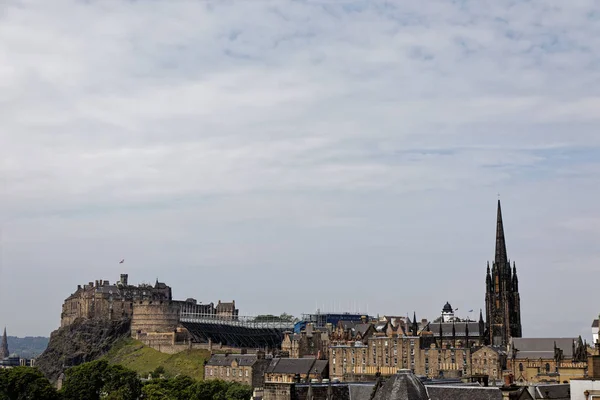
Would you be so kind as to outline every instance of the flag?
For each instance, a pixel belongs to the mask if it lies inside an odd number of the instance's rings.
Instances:
[[[123,259],[118,263],[123,264],[124,263],[124,259]]]

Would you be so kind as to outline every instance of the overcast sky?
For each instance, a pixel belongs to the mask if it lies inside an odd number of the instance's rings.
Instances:
[[[175,298],[193,297],[205,303],[235,299],[242,315],[342,310],[436,318],[448,300],[462,317],[484,307],[486,262],[494,257],[496,202],[501,195],[509,259],[516,261],[520,279],[524,336],[591,336],[591,321],[600,313],[596,296],[600,279],[600,0],[479,1],[288,1],[250,0],[220,1],[23,1],[7,0],[0,4],[0,186],[2,245],[0,273],[0,323],[13,335],[46,335],[59,326],[62,301],[81,284],[98,279],[114,281],[126,271],[133,283],[163,281],[172,286]]]

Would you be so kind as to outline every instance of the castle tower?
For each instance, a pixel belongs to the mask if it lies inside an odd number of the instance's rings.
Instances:
[[[4,359],[9,357],[9,352],[7,338],[6,328],[4,328],[2,339],[0,343],[0,360]]]
[[[511,269],[511,266],[507,254],[500,200],[498,200],[495,258],[491,269],[488,261],[486,280],[486,341],[492,345],[507,345],[511,337],[522,337],[522,332],[520,310],[520,298],[518,290],[518,281],[515,263]]]

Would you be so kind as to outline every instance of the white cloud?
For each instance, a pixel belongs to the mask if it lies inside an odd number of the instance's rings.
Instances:
[[[370,310],[437,315],[439,306],[452,298],[476,308],[483,298],[481,283],[485,259],[492,254],[494,198],[499,190],[513,216],[508,250],[522,263],[525,309],[541,335],[547,316],[528,309],[527,300],[541,296],[544,285],[526,284],[537,279],[555,282],[556,276],[539,277],[536,269],[546,265],[558,272],[569,258],[581,260],[581,270],[590,270],[596,256],[591,237],[573,233],[582,221],[600,217],[592,202],[598,196],[598,160],[578,156],[577,150],[598,151],[598,54],[600,43],[597,2],[430,2],[425,5],[382,2],[314,1],[146,2],[57,0],[52,2],[12,1],[0,10],[0,189],[5,238],[0,294],[11,299],[24,291],[46,293],[53,299],[42,306],[48,319],[38,324],[0,313],[20,333],[44,333],[56,323],[61,300],[80,281],[118,276],[100,266],[125,254],[139,261],[134,268],[140,279],[150,280],[159,272],[182,296],[235,298],[252,310],[306,312],[314,306],[300,289],[287,288],[286,311],[266,297],[254,296],[255,285],[285,287],[286,278],[293,274],[327,304],[334,298],[370,303]],[[209,274],[230,284],[198,294],[190,283]],[[381,272],[371,283],[382,290],[365,291],[360,277],[367,269]],[[408,276],[429,288],[427,296],[400,283]],[[578,315],[583,325],[598,311],[587,308]],[[55,269],[62,276],[23,280]],[[562,305],[565,313],[581,300],[571,296]],[[446,289],[442,282],[467,285],[473,290]],[[38,304],[23,301],[23,316]],[[49,281],[61,281],[58,287],[41,289]],[[357,280],[338,287],[335,282],[341,279]],[[317,270],[324,281],[309,280]]]

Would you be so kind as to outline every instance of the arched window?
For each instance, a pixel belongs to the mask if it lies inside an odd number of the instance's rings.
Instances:
[[[519,363],[519,371],[522,372],[524,371],[524,368],[522,363]]]
[[[546,372],[549,373],[550,371],[550,365],[551,364],[547,363],[545,365]]]

